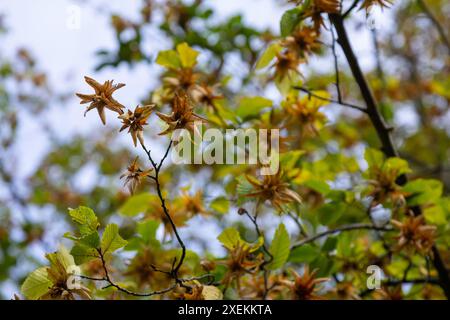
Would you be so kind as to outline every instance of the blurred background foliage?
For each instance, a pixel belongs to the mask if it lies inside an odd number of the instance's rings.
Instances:
[[[254,27],[238,14],[220,20],[208,1],[142,0],[139,14],[132,18],[110,13],[110,26],[115,36],[115,47],[97,50],[93,73],[122,67],[146,69],[158,85],[140,84],[146,92],[141,103],[156,102],[163,111],[168,110],[174,87],[182,87],[197,98],[197,112],[207,117],[211,126],[219,128],[282,128],[287,147],[281,158],[281,167],[287,175],[285,179],[302,198],[302,204],[292,204],[288,214],[279,215],[270,204],[259,208],[260,223],[269,244],[281,221],[286,225],[292,244],[322,231],[353,223],[384,223],[391,218],[402,221],[411,206],[421,206],[427,223],[437,228],[436,243],[446,267],[450,266],[449,238],[450,192],[450,49],[448,41],[450,26],[450,7],[447,1],[394,1],[392,8],[374,8],[382,22],[370,31],[365,10],[359,10],[362,0],[345,21],[350,30],[352,45],[357,48],[361,36],[369,37],[369,46],[359,58],[372,61],[365,74],[389,126],[400,157],[408,162],[410,183],[395,190],[379,191],[380,174],[393,183],[399,174],[383,171],[383,157],[374,151],[372,164],[370,150],[380,149],[379,140],[367,116],[356,110],[290,90],[289,85],[300,85],[327,99],[337,100],[331,25],[324,14],[324,24],[311,43],[301,43],[306,54],[295,68],[300,74],[280,75],[279,41],[285,41],[295,30],[295,26],[288,32]],[[169,269],[177,246],[153,196],[154,188],[152,181],[143,182],[132,197],[118,179],[137,154],[143,164],[146,155],[131,146],[129,137],[118,136],[118,125],[107,126],[99,133],[100,122],[90,133],[62,139],[52,125],[52,121],[71,122],[70,118],[56,120],[48,115],[47,105],[57,103],[63,108],[83,108],[73,101],[70,88],[65,92],[55,92],[32,52],[19,48],[14,56],[0,54],[0,281],[4,298],[11,298],[30,271],[44,264],[44,253],[55,251],[63,234],[73,228],[67,209],[88,206],[96,213],[102,226],[111,221],[120,224],[120,235],[129,242],[121,256],[110,264],[117,274],[137,289],[161,289],[168,285],[170,278],[147,267],[152,264]],[[226,228],[235,227],[248,242],[258,238],[251,221],[237,212],[240,207],[251,213],[255,205],[239,193],[246,184],[244,175],[255,175],[254,165],[174,165],[166,163],[160,178],[168,198],[171,213],[189,249],[187,259],[181,271],[183,275],[200,274],[206,270],[214,273],[218,282],[224,285],[228,267],[220,264],[220,257],[230,258],[215,238]],[[433,283],[387,286],[375,293],[365,291],[366,267],[372,264],[381,265],[388,281],[438,277],[428,255],[404,250],[397,254],[388,254],[398,241],[393,235],[382,239],[372,229],[333,234],[329,237],[298,246],[290,251],[286,265],[298,272],[304,264],[319,271],[316,276],[329,278],[322,296],[330,298],[444,298],[443,290]],[[18,175],[17,159],[26,160],[33,148],[17,153],[23,117],[29,119],[46,132],[51,148],[29,176]],[[158,74],[149,68],[157,62],[158,52],[148,52],[146,44],[156,40],[150,30],[167,40],[169,50],[184,42],[199,52],[198,63],[194,68],[160,68]],[[343,54],[336,43],[342,101],[363,106],[363,101]],[[227,297],[261,298],[262,277],[242,276],[241,288],[233,287],[225,293]],[[168,140],[157,136],[163,126],[153,118],[145,132],[147,144],[160,155]],[[94,284],[88,284],[98,298],[129,298],[111,288],[94,291]],[[90,276],[102,275],[101,265],[96,259],[83,265],[83,271]],[[268,281],[280,284],[292,277],[284,266],[281,271],[273,272]],[[282,289],[273,291],[269,298],[290,297]],[[297,1],[277,1],[277,5],[292,9]],[[96,183],[87,188],[81,183],[88,175]],[[0,27],[2,34],[9,32],[3,16]],[[343,8],[349,8],[354,1],[343,1]],[[203,266],[214,261],[218,266]],[[265,102],[254,97],[271,98]]]

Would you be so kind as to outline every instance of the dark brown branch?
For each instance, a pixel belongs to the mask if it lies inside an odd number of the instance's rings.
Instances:
[[[308,235],[305,229],[300,221],[299,222],[298,216],[295,216],[292,212],[288,211],[287,214],[294,222],[297,226],[300,232],[300,233],[303,237],[307,237]]]
[[[356,224],[351,224],[342,226],[335,229],[330,229],[301,240],[297,243],[292,246],[291,250],[301,246],[308,243],[313,242],[318,239],[323,237],[326,236],[341,232],[355,230],[365,230],[388,231],[392,231],[393,229],[386,227],[378,227],[372,224],[358,223],[354,223]]]
[[[160,170],[164,162],[168,155],[172,145],[173,141],[171,140],[166,150],[164,155],[158,165],[154,160],[151,155],[151,151],[146,148],[144,144],[142,147],[146,153],[155,171],[155,175],[150,177],[155,181],[157,193],[160,200],[162,209],[170,224],[177,240],[182,250],[181,256],[176,266],[174,262],[173,270],[170,271],[172,275],[178,282],[178,272],[182,265],[184,261],[186,254],[186,249],[185,245],[180,236],[177,228],[172,218],[166,205],[164,196],[162,194],[162,190],[161,185],[159,180],[159,176]]]
[[[360,0],[354,0],[354,2],[352,4],[346,11],[342,16],[344,18],[346,18],[353,10],[357,5],[359,1]]]
[[[176,281],[172,286],[161,290],[144,293],[140,293],[131,291],[122,287],[114,282],[113,281],[110,276],[106,264],[103,253],[99,248],[97,251],[101,260],[103,268],[105,274],[105,278],[99,279],[95,279],[96,280],[109,282],[107,287],[113,287],[120,291],[133,296],[147,297],[149,296],[167,293],[168,292],[176,288],[178,284]],[[94,278],[91,278],[91,280],[94,280]]]
[[[366,111],[381,141],[384,153],[389,157],[396,157],[397,153],[394,147],[390,132],[390,131],[385,123],[383,118],[379,112],[375,99],[365,78],[360,67],[357,59],[350,44],[345,27],[344,26],[342,16],[331,14],[329,16],[338,34],[338,42],[343,50],[348,62],[353,75],[360,89],[362,97],[364,100],[367,107]]]
[[[421,8],[426,15],[430,20],[435,27],[438,32],[440,36],[442,41],[447,48],[450,54],[450,41],[446,34],[444,29],[438,20],[435,16],[431,11],[428,6],[425,2],[424,0],[418,0],[418,3]]]
[[[260,266],[260,267],[263,271],[264,277],[264,289],[265,287],[263,299],[265,300],[270,290],[268,287],[268,281],[269,271],[264,267],[268,264],[273,261],[273,256],[270,252],[266,246],[265,241],[265,239],[260,229],[257,221],[257,217],[258,217],[257,213],[258,205],[255,210],[256,212],[254,216],[251,216],[248,212],[248,211],[244,209],[244,212],[249,219],[250,219],[254,226],[258,236],[263,238],[263,243],[262,247],[264,252],[269,256],[269,260],[264,257],[264,261]]]
[[[367,113],[367,111],[365,108],[355,105],[348,103],[342,102],[317,95],[312,91],[306,88],[299,86],[293,86],[293,89],[301,91],[308,94],[310,96],[318,99],[324,101],[337,104],[355,109],[365,113]]]
[[[331,26],[330,30],[332,37],[332,43],[331,47],[333,56],[334,58],[335,78],[335,84],[337,92],[339,105],[340,104],[342,104],[342,95],[340,89],[340,79],[339,70],[338,59],[336,51],[336,41],[334,31],[332,27]]]
[[[103,252],[99,249],[97,249],[98,254],[99,254],[98,258],[100,258],[105,275],[104,277],[100,278],[93,277],[82,275],[75,275],[81,278],[93,281],[103,281],[109,283],[102,289],[113,287],[120,291],[125,293],[129,295],[140,297],[147,297],[155,295],[163,294],[171,291],[175,289],[179,285],[184,287],[183,283],[188,282],[209,278],[208,284],[213,283],[214,281],[214,275],[209,274],[205,274],[197,277],[185,278],[176,278],[174,284],[164,289],[160,290],[143,293],[135,292],[122,287],[114,282],[110,276],[109,272],[107,268],[106,263]],[[159,270],[156,271],[167,273],[166,272]]]
[[[393,143],[390,132],[391,131],[386,125],[383,118],[378,109],[375,99],[362,71],[360,67],[357,59],[350,44],[349,39],[343,21],[343,17],[337,14],[330,14],[329,16],[336,30],[338,37],[338,41],[346,57],[354,78],[360,88],[361,94],[367,106],[367,113],[374,127],[381,142],[384,154],[388,157],[397,157],[398,155]],[[450,279],[449,274],[437,248],[434,245],[432,249],[433,255],[433,263],[438,273],[440,285],[443,289],[447,298],[450,299]],[[407,176],[403,174],[396,180],[397,184],[402,185],[407,184]],[[416,216],[422,214],[421,209],[419,206],[411,208]]]
[[[382,286],[393,287],[404,284],[426,284],[439,285],[439,279],[435,278],[421,278],[417,279],[412,279],[392,280],[388,280],[382,283]],[[359,294],[362,298],[363,297],[376,290],[377,289],[367,289],[365,290]]]

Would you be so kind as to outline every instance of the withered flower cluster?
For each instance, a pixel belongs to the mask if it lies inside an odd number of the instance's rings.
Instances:
[[[142,106],[136,106],[135,111],[128,110],[124,113],[125,107],[112,97],[113,92],[126,85],[121,83],[117,84],[113,84],[113,80],[108,80],[101,84],[92,78],[85,76],[85,80],[94,90],[94,94],[76,94],[81,100],[80,104],[90,103],[85,112],[85,113],[96,108],[103,124],[106,124],[105,112],[105,108],[117,113],[122,125],[120,132],[127,129],[132,138],[135,148],[138,141],[144,147],[144,138],[143,134],[144,126],[149,124],[147,121],[157,105],[153,104]],[[194,109],[193,104],[187,93],[183,90],[178,90],[172,100],[172,112],[168,114],[157,112],[158,117],[164,121],[168,126],[160,135],[165,135],[170,133],[177,129],[188,129],[191,133],[196,132],[194,123],[198,121],[202,122],[207,120],[194,113]],[[128,168],[127,172],[120,177],[125,179],[125,184],[128,185],[131,193],[135,191],[142,178],[147,177],[151,170],[141,170],[137,162],[137,157]],[[222,97],[215,94],[214,89],[207,86],[197,86],[195,95],[198,100],[208,105],[214,106],[214,100]],[[180,81],[178,79],[173,79],[168,82]],[[173,84],[178,86],[181,83]],[[191,74],[194,79],[196,78]]]
[[[316,278],[317,269],[310,272],[309,266],[305,266],[303,274],[299,275],[296,271],[292,270],[290,271],[294,277],[294,281],[284,280],[279,281],[290,290],[291,294],[293,300],[318,300],[322,298],[317,293],[322,289],[318,285],[323,282],[328,281],[328,278]]]
[[[190,93],[191,97],[199,104],[205,106],[213,111],[217,111],[216,102],[218,100],[223,99],[223,95],[219,94],[216,92],[218,88],[218,84],[210,86],[205,83],[194,86]]]
[[[428,225],[426,224],[423,216],[409,216],[402,222],[396,220],[392,220],[392,224],[401,232],[396,236],[397,244],[394,250],[399,251],[403,249],[416,251],[422,254],[428,254],[430,251],[435,241],[436,235],[436,226]]]
[[[365,9],[366,11],[366,13],[368,13],[372,7],[376,5],[382,8],[388,8],[391,4],[392,6],[392,1],[388,0],[364,0],[362,4],[361,5],[360,9]]]
[[[85,112],[85,116],[90,110],[97,109],[98,113],[103,124],[106,124],[105,112],[105,108],[118,113],[119,115],[123,114],[123,109],[126,108],[111,96],[117,90],[125,86],[125,84],[121,83],[117,84],[113,84],[113,80],[109,80],[105,81],[103,85],[93,79],[89,77],[85,76],[85,81],[94,89],[95,93],[93,94],[84,94],[78,93],[76,94],[81,100],[80,104],[90,103]]]
[[[338,14],[341,10],[341,0],[313,0],[312,3],[305,13],[305,17],[310,17],[313,22],[314,27],[318,32],[321,27],[325,27],[324,20],[322,15],[323,13],[330,14]]]
[[[128,185],[128,186],[130,193],[134,193],[137,187],[140,183],[142,178],[144,178],[148,177],[150,173],[153,169],[151,168],[148,170],[142,170],[139,166],[138,161],[138,157],[136,157],[134,161],[128,166],[127,171],[127,172],[121,175],[119,179],[125,178],[125,180],[124,185]]]
[[[299,64],[303,62],[296,53],[289,51],[277,53],[275,62],[274,62],[273,66],[275,70],[274,74],[272,78],[275,79],[284,79],[285,77],[289,77],[293,74],[300,74],[298,68]]]
[[[289,188],[289,183],[283,181],[283,174],[281,169],[276,174],[272,175],[264,175],[261,180],[258,179],[252,176],[247,175],[246,177],[249,183],[253,186],[254,190],[251,192],[246,194],[246,196],[258,198],[256,199],[261,202],[269,201],[274,207],[281,211],[283,210],[283,205],[290,203],[295,202],[301,203],[301,198],[299,194]]]
[[[245,244],[240,244],[231,249],[227,248],[228,253],[229,251],[228,259],[220,264],[227,266],[227,272],[222,280],[223,284],[227,287],[235,279],[239,288],[240,286],[240,277],[246,274],[250,274],[257,270],[263,261],[263,259],[261,255],[254,256],[256,255],[252,252],[252,247]]]
[[[320,33],[315,28],[304,26],[295,29],[293,33],[284,39],[281,43],[283,46],[287,48],[289,52],[297,53],[300,58],[306,59],[310,54],[318,51],[321,45],[318,39]]]
[[[197,129],[194,122],[203,122],[207,120],[194,113],[194,108],[190,98],[185,92],[177,92],[172,102],[172,112],[169,114],[164,114],[160,112],[155,113],[169,126],[162,132],[158,135],[165,135],[170,133],[177,129],[185,129],[192,133],[196,133]]]
[[[135,147],[137,144],[137,139],[144,146],[143,130],[143,126],[148,124],[147,121],[156,105],[152,104],[154,105],[149,105],[141,107],[137,106],[133,112],[130,110],[118,117],[122,120],[122,126],[120,132],[128,128],[128,133],[130,133]]]

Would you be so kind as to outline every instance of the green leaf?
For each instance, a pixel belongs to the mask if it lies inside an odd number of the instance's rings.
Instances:
[[[83,237],[79,239],[79,243],[88,247],[89,248],[94,248],[94,249],[98,248],[100,244],[100,240],[98,232],[94,232],[94,233],[84,236]]]
[[[294,8],[284,12],[280,21],[280,30],[281,36],[285,37],[289,35],[298,24],[300,22],[301,16],[301,9],[299,8]]]
[[[259,59],[255,67],[257,70],[260,69],[267,67],[274,58],[279,51],[280,53],[281,47],[278,43],[272,43],[274,44],[269,45],[263,53]]]
[[[224,229],[223,231],[218,237],[217,239],[221,242],[223,246],[231,250],[235,248],[237,246],[242,242],[239,232],[235,229],[231,227]]]
[[[177,69],[181,67],[181,62],[178,53],[174,50],[166,50],[164,51],[160,51],[156,59],[156,63],[164,67],[171,69]]]
[[[322,251],[327,252],[328,252],[332,251],[336,249],[337,241],[338,241],[336,237],[328,237],[325,242],[322,246]]]
[[[47,261],[48,259],[51,264],[51,267],[54,268],[58,268],[58,269],[62,266],[64,270],[68,270],[71,267],[75,265],[74,259],[67,249],[67,248],[61,245],[58,250],[57,252],[53,253],[46,254]]]
[[[224,214],[228,212],[229,210],[229,200],[226,198],[222,196],[220,197],[218,197],[213,200],[210,205],[211,209],[212,209],[222,214]]]
[[[150,241],[156,240],[156,232],[160,225],[160,222],[156,220],[148,220],[137,224],[137,231],[140,236],[141,236],[144,243],[149,244],[152,242]]]
[[[303,183],[306,187],[307,187],[320,193],[324,195],[327,195],[330,191],[330,187],[325,181],[317,180],[308,180]]]
[[[384,161],[384,154],[379,150],[371,148],[367,148],[365,151],[364,158],[368,164],[369,168],[375,167],[376,168],[382,165]]]
[[[191,68],[196,65],[197,61],[197,57],[199,54],[199,52],[191,48],[187,43],[183,42],[184,43],[178,44],[176,48],[180,58],[182,67],[187,68]]]
[[[309,263],[315,260],[320,254],[320,250],[316,247],[309,244],[304,244],[304,245],[297,247],[291,251],[288,261],[295,263]]]
[[[394,172],[399,176],[399,175],[407,173],[411,171],[409,167],[408,162],[400,158],[395,157],[391,157],[386,160],[383,166],[383,170]]]
[[[99,224],[98,219],[93,210],[87,207],[81,206],[76,209],[69,209],[69,214],[73,221],[79,224],[79,228],[81,235],[85,235],[90,234],[97,231]]]
[[[101,240],[101,250],[103,254],[111,253],[123,247],[127,244],[127,241],[122,238],[119,234],[118,230],[119,230],[118,226],[115,224],[110,224],[106,226],[106,227]]]
[[[39,298],[48,292],[50,287],[53,285],[50,279],[48,278],[47,269],[46,267],[41,267],[31,272],[25,280],[21,287],[21,292],[26,298],[31,300],[35,300]]]
[[[241,175],[236,178],[237,182],[238,182],[236,192],[237,190],[238,195],[244,195],[249,193],[253,190],[253,186],[250,183],[246,178],[245,176]]]
[[[240,100],[238,107],[236,110],[236,115],[243,119],[256,116],[259,114],[262,109],[272,106],[273,102],[269,99],[263,97],[256,96],[252,97],[245,97]]]
[[[423,214],[427,222],[431,224],[440,225],[446,225],[447,223],[445,205],[443,205],[444,201],[440,201],[435,205],[423,208]],[[447,203],[448,207],[449,203]]]
[[[78,245],[73,246],[70,252],[70,253],[73,257],[76,264],[80,265],[89,261],[95,258],[98,258],[99,256],[97,252],[94,248],[91,248],[81,244],[76,244]]]
[[[318,221],[323,225],[329,225],[334,223],[341,217],[345,210],[346,206],[344,203],[335,202],[331,202],[331,203],[324,204],[323,206],[319,208],[317,213],[318,215]]]
[[[269,250],[273,257],[272,262],[268,266],[269,269],[274,270],[281,268],[284,265],[288,258],[290,253],[290,240],[289,235],[283,223],[281,223],[278,227],[275,233],[274,238],[272,242]]]
[[[152,202],[158,201],[157,196],[149,193],[142,193],[140,194],[134,195],[128,198],[126,202],[123,204],[119,210],[119,213],[125,216],[134,216],[138,214],[146,211]]]
[[[417,179],[407,183],[402,189],[409,194],[407,198],[407,202],[410,206],[426,204],[435,202],[441,197],[443,190],[443,186],[442,182],[432,179]]]

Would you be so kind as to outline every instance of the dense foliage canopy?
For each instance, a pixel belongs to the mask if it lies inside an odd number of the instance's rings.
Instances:
[[[248,24],[240,14],[219,20],[207,1],[143,0],[139,17],[132,19],[114,13],[110,18],[118,49],[98,51],[97,71],[122,67],[147,68],[158,64],[160,72],[148,74],[158,85],[149,89],[146,83],[141,84],[148,93],[137,107],[115,96],[128,90],[119,78],[105,79],[90,75],[78,79],[85,82],[85,89],[63,108],[76,108],[87,117],[100,118],[92,134],[62,139],[48,124],[47,104],[67,98],[54,93],[31,53],[21,49],[15,58],[0,56],[0,192],[0,281],[11,281],[20,286],[16,298],[37,299],[443,299],[450,297],[450,174],[450,33],[450,6],[447,1],[327,0],[279,1],[286,9],[279,22],[280,30],[260,30]],[[280,129],[279,170],[271,175],[260,175],[263,164],[175,164],[169,155],[176,146],[172,133],[178,128],[200,135],[193,123],[200,122],[202,129]],[[51,149],[21,191],[13,159],[28,157],[14,152],[21,121],[29,113],[48,131]],[[96,185],[87,191],[75,187],[86,166],[95,168]],[[146,45],[153,40],[150,28],[171,42],[168,50],[149,52]],[[49,223],[29,216],[34,209],[50,212],[57,231]],[[29,249],[46,247],[46,264]],[[371,45],[364,54],[355,53],[362,39]],[[390,24],[372,23],[374,14]],[[203,147],[192,142],[194,153]],[[373,62],[369,68],[362,58]],[[24,261],[26,269],[16,268]]]

